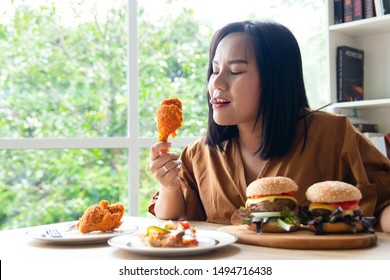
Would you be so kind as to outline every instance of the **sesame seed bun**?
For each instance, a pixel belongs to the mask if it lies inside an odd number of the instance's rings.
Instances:
[[[246,192],[247,198],[255,195],[268,195],[285,193],[299,190],[298,189],[298,185],[291,179],[286,177],[279,176],[274,177],[267,177],[256,180],[249,184],[247,188]]]
[[[306,192],[306,196],[309,201],[319,203],[331,203],[360,200],[363,197],[359,189],[352,185],[344,182],[336,181],[325,181],[323,182],[316,183],[309,187]]]

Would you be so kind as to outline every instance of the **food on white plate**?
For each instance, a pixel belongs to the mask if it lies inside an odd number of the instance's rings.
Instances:
[[[309,206],[300,207],[299,211],[299,215],[302,224],[308,226],[308,228],[317,234],[336,233],[349,233],[366,232],[373,233],[376,221],[375,217],[364,217],[361,212],[359,207],[359,203],[362,197],[360,190],[356,187],[348,183],[337,181],[325,181],[314,184],[307,189],[306,196],[310,203]]]
[[[187,221],[178,221],[176,225],[172,221],[168,221],[163,224],[158,226],[153,225],[148,227],[145,234],[140,234],[139,236],[142,242],[146,245],[152,247],[194,247],[199,245],[196,234],[196,227],[192,225]]]
[[[98,205],[93,205],[87,208],[82,216],[76,225],[76,227],[80,232],[85,234],[91,232],[95,231],[108,232],[113,230],[121,226],[122,222],[122,217],[124,213],[124,205],[119,202],[111,204],[106,200],[101,200]]]
[[[299,219],[294,211],[297,205],[297,201],[294,196],[298,188],[297,184],[290,178],[279,176],[274,177],[267,177],[256,180],[249,184],[246,191],[247,199],[245,207],[241,207],[235,211],[231,218],[232,224],[237,225],[245,224],[248,228],[257,232],[267,232],[282,233],[295,231],[299,229],[300,225]]]

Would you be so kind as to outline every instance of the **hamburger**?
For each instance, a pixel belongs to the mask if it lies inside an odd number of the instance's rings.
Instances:
[[[278,177],[269,177],[258,179],[249,184],[246,191],[247,199],[244,207],[239,208],[232,217],[232,223],[237,225],[240,224],[246,224],[250,229],[254,229],[258,232],[289,232],[298,230],[300,225],[298,216],[293,212],[297,205],[297,201],[294,196],[298,188],[297,184],[291,179],[286,177],[276,176]]]
[[[299,209],[299,214],[302,224],[307,225],[309,229],[313,231],[317,234],[334,233],[341,233],[374,232],[374,226],[376,221],[374,217],[363,217],[362,213],[359,207],[359,203],[362,197],[360,190],[356,187],[348,183],[337,181],[326,181],[313,184],[307,189],[306,196],[310,204]]]

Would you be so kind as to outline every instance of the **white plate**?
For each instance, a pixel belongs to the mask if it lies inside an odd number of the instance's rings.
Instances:
[[[60,224],[53,226],[42,227],[35,229],[26,232],[27,236],[37,240],[46,242],[50,243],[54,243],[61,244],[59,243],[70,244],[79,244],[98,243],[102,243],[106,242],[111,238],[120,235],[133,233],[137,231],[139,227],[124,223],[118,228],[112,231],[108,232],[102,232],[98,231],[92,232],[85,234],[81,233],[75,226],[75,221],[70,223],[66,223]],[[50,227],[54,227],[58,229],[62,236],[63,237],[51,237],[46,234],[46,229]]]
[[[230,234],[222,232],[217,231],[205,230],[197,230],[197,236],[199,243],[199,245],[195,247],[177,248],[166,248],[150,247],[142,243],[138,235],[124,235],[115,237],[108,240],[108,244],[114,247],[126,250],[135,253],[147,255],[162,256],[178,256],[199,254],[203,253],[219,248],[226,246],[235,242],[237,239],[236,237]]]

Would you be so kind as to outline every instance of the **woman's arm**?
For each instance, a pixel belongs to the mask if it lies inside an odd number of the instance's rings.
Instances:
[[[158,142],[151,147],[150,152],[150,169],[154,176],[160,183],[160,188],[158,197],[154,207],[154,212],[157,218],[166,220],[183,218],[185,213],[185,208],[184,199],[180,187],[180,180],[178,176],[181,169],[181,162],[178,158],[177,154],[169,152],[161,153],[161,150],[167,150],[172,144],[168,142]]]
[[[381,213],[379,216],[379,227],[383,232],[390,233],[390,205],[388,205]]]
[[[185,208],[183,196],[181,192],[180,187],[176,190],[169,190],[161,185],[158,198],[155,205],[155,213],[157,218],[166,220],[175,219],[173,220],[184,218]]]

